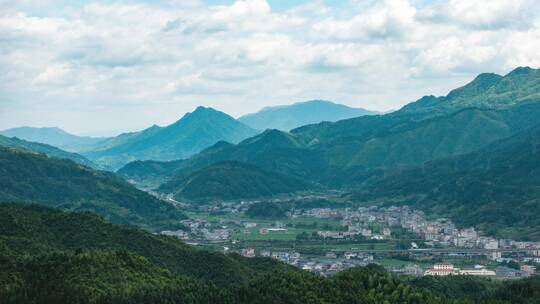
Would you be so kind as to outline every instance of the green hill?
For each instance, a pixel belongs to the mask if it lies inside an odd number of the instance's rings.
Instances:
[[[257,130],[276,129],[286,131],[305,125],[319,123],[325,121],[334,122],[340,120],[367,115],[373,115],[378,113],[359,108],[354,108],[328,101],[318,100],[310,100],[312,101],[300,102],[283,106],[267,107],[258,112],[242,116],[237,120]]]
[[[480,150],[472,153],[444,159],[427,162],[422,166],[387,174],[371,180],[365,184],[362,191],[358,191],[352,196],[355,201],[374,201],[389,204],[409,204],[434,214],[452,218],[456,223],[466,226],[476,226],[491,234],[507,238],[540,240],[540,125],[503,140],[495,142]]]
[[[71,152],[81,152],[105,140],[107,138],[97,138],[85,136],[79,136],[71,134],[59,128],[53,127],[40,128],[28,127],[19,127],[0,131],[0,135],[3,135],[7,137],[16,137],[24,140],[46,144]]]
[[[34,202],[47,206],[76,211],[93,211],[116,223],[123,223],[136,224],[149,229],[165,226],[174,226],[178,220],[186,217],[174,207],[155,198],[146,193],[136,189],[122,179],[108,172],[98,171],[82,166],[71,161],[52,158],[40,154],[6,148],[0,148],[0,201]]]
[[[176,198],[180,200],[200,201],[245,199],[252,198],[269,197],[273,195],[285,193],[290,193],[306,189],[308,185],[302,181],[279,174],[262,170],[253,165],[232,161],[227,161],[214,164],[192,173],[185,177],[176,177],[161,186],[158,191],[169,193],[174,193]]]
[[[217,294],[215,289],[197,280],[182,276],[173,275],[168,271],[149,263],[147,259],[122,251],[92,251],[77,253],[55,253],[33,256],[16,260],[10,263],[0,263],[0,297],[3,303],[162,303],[205,303],[210,303],[216,300],[211,297]]]
[[[102,142],[83,154],[90,159],[102,165],[117,169],[132,161],[139,160],[149,160],[168,161],[186,158],[222,140],[236,143],[248,137],[255,135],[257,132],[226,114],[210,108],[198,107],[194,112],[188,113],[175,123],[165,127],[154,126],[139,132],[122,134]]]
[[[51,157],[62,159],[68,159],[80,164],[93,168],[97,168],[97,165],[87,159],[79,154],[67,152],[58,148],[45,144],[23,140],[15,137],[11,138],[0,135],[0,146],[9,148],[13,148],[22,149],[35,152],[43,153]]]
[[[71,252],[91,250],[107,250],[124,251],[144,257],[153,264],[174,274],[187,276],[222,286],[244,283],[260,274],[276,270],[292,269],[286,265],[266,259],[247,259],[237,255],[226,255],[219,253],[196,249],[170,237],[155,235],[134,227],[110,224],[102,218],[90,213],[77,213],[65,212],[35,205],[0,204],[0,252],[6,257],[18,257],[26,254],[33,255],[44,255],[53,252]]]

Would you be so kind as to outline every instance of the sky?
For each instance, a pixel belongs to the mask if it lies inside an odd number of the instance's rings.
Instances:
[[[213,107],[235,117],[256,111],[266,106],[279,105],[314,99],[323,99],[372,110],[385,111],[398,108],[425,95],[446,95],[449,90],[465,84],[482,72],[506,73],[518,66],[540,67],[540,0],[451,0],[447,1],[411,0],[289,0],[126,0],[120,1],[0,0],[0,129],[22,126],[56,126],[76,134],[109,135],[128,130],[138,130],[155,124],[168,125],[200,105]]]

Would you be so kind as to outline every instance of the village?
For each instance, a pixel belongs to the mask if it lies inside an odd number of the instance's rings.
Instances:
[[[198,216],[181,222],[187,229],[175,231],[162,231],[161,234],[178,238],[192,245],[205,246],[226,252],[235,252],[246,257],[269,257],[300,268],[327,276],[351,267],[364,266],[372,263],[379,264],[394,272],[412,276],[435,275],[474,275],[510,279],[530,276],[536,273],[535,265],[540,264],[540,242],[529,242],[489,237],[471,227],[459,228],[447,218],[428,219],[422,211],[412,209],[406,206],[396,207],[383,207],[373,206],[353,208],[318,208],[292,209],[287,211],[284,219],[260,219],[246,218],[244,214],[248,204],[223,204],[219,206],[208,207]],[[451,263],[467,266],[460,269]],[[204,214],[217,214],[214,216],[204,216]]]

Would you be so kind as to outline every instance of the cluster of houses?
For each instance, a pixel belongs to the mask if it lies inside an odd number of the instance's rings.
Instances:
[[[261,257],[267,257],[295,266],[304,270],[327,276],[334,274],[348,268],[360,266],[365,266],[373,262],[373,255],[364,254],[360,253],[346,252],[338,259],[338,255],[334,252],[328,252],[325,258],[303,258],[300,253],[293,251],[279,251],[261,250],[258,255]],[[253,257],[257,256],[255,248],[245,248],[241,250],[241,254],[246,257]]]

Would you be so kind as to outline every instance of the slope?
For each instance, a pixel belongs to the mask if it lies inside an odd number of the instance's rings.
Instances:
[[[5,148],[0,148],[0,201],[10,201],[35,202],[48,206],[77,211],[93,211],[116,223],[123,223],[136,224],[146,228],[159,228],[163,226],[174,226],[176,221],[186,217],[174,207],[155,198],[144,192],[138,190],[126,182],[110,173],[94,170],[77,164],[71,161],[49,158],[44,155]]]

